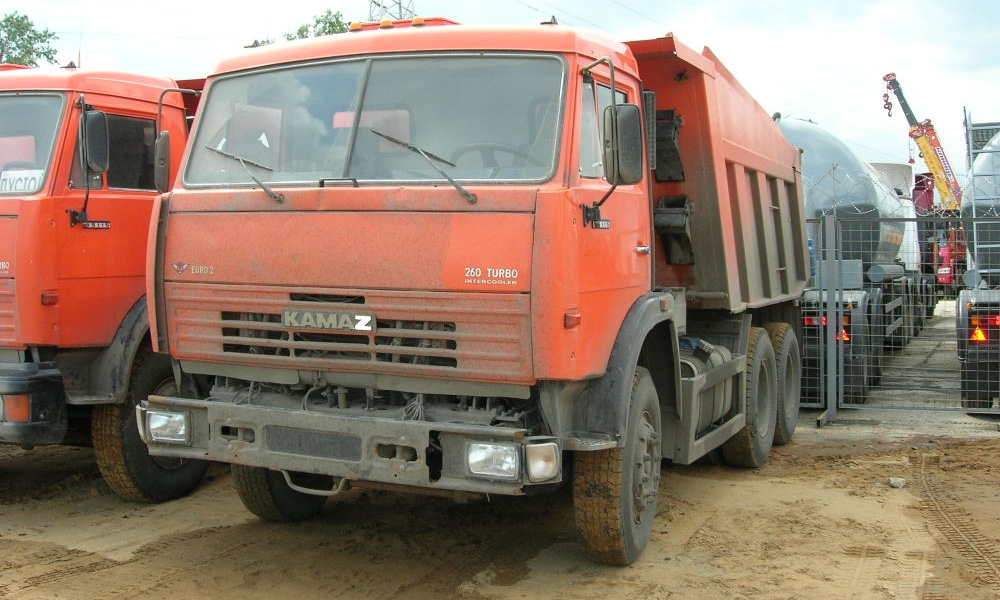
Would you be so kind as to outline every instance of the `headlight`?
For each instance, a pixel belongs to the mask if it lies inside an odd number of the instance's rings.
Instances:
[[[146,414],[146,426],[151,442],[160,443],[189,445],[190,441],[190,432],[187,413],[183,413],[149,410]]]
[[[467,447],[467,461],[470,472],[474,475],[488,478],[508,480],[518,480],[520,473],[520,454],[518,445],[510,444],[480,443],[470,443]]]

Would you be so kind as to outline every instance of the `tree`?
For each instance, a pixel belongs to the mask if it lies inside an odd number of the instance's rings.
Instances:
[[[340,11],[332,12],[329,8],[323,14],[315,17],[312,24],[305,24],[299,27],[295,33],[285,33],[285,40],[292,40],[329,35],[348,31],[348,26],[344,21]]]
[[[53,65],[56,61],[56,50],[50,43],[59,38],[47,29],[38,30],[27,16],[21,15],[15,11],[4,16],[0,23],[0,63],[11,63],[32,66],[38,66],[38,60],[43,59]]]

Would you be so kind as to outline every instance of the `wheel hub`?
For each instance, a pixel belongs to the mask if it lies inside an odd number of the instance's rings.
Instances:
[[[632,491],[633,517],[635,523],[641,523],[647,508],[657,498],[660,474],[660,453],[659,436],[651,420],[651,415],[645,411],[641,416],[637,432],[637,438],[636,450],[633,463],[634,467]]]

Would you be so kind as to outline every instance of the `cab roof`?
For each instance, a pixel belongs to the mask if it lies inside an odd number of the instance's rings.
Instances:
[[[39,67],[4,70],[0,70],[0,93],[7,91],[69,91],[82,93],[103,94],[132,98],[140,101],[157,102],[163,89],[179,87],[173,79],[126,72],[87,70],[70,68]]]
[[[628,48],[624,44],[596,32],[547,24],[530,26],[478,26],[458,24],[441,18],[430,18],[421,26],[408,21],[393,21],[391,27],[365,27],[343,33],[258,47],[220,62],[215,74],[225,74],[258,67],[306,62],[328,58],[380,54],[427,52],[481,51],[513,51],[573,53],[596,59],[611,55],[619,67],[636,74],[636,64]]]

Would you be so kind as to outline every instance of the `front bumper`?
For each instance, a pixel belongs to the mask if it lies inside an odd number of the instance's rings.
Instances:
[[[62,443],[67,430],[67,411],[61,374],[53,363],[0,363],[0,442],[25,445],[49,445]]]
[[[159,396],[151,396],[137,407],[138,426],[151,455],[210,460],[286,471],[329,475],[352,480],[401,485],[422,488],[488,494],[519,495],[529,493],[531,486],[556,483],[562,480],[561,451],[553,438],[532,436],[522,429],[447,422],[404,420],[374,416],[343,415],[265,406]],[[475,474],[469,464],[469,455],[485,447],[507,448],[518,464],[503,475]],[[172,436],[172,441],[156,441],[150,429],[148,417],[161,418],[166,414],[183,415],[186,431]],[[541,481],[533,475],[538,472],[529,465],[542,447],[556,464],[549,466],[552,476]]]

